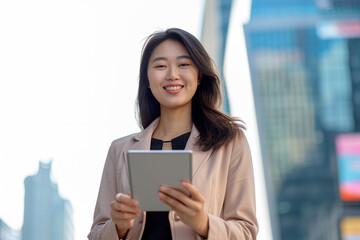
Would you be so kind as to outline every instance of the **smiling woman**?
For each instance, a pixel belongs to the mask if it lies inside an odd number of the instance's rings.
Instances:
[[[140,133],[127,136],[116,140],[111,144],[103,173],[91,231],[87,237],[92,240],[109,239],[210,239],[255,240],[258,230],[258,226],[255,211],[255,196],[253,170],[250,150],[245,136],[242,131],[244,129],[242,123],[220,111],[221,100],[220,81],[211,59],[200,42],[192,34],[180,29],[172,28],[165,31],[155,33],[149,37],[144,46],[141,60],[138,93],[138,101],[140,124],[143,129]],[[131,197],[127,169],[126,151],[139,150],[184,149],[193,151],[193,169],[192,183],[182,181],[181,183],[191,195],[187,195],[173,187],[160,186],[158,190],[159,200],[171,208],[171,212],[145,212],[140,209],[137,200]]]

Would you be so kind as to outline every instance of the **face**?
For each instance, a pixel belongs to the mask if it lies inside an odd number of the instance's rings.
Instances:
[[[161,111],[169,109],[191,108],[191,101],[196,91],[199,82],[198,77],[198,70],[191,59],[187,49],[179,42],[172,40],[165,40],[154,49],[150,57],[147,71],[149,82],[149,87],[152,93],[159,103]]]

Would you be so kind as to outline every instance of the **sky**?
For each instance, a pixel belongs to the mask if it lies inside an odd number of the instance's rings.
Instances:
[[[11,228],[20,230],[23,222],[24,192],[24,178],[37,173],[39,162],[52,162],[52,178],[58,184],[60,195],[71,201],[74,211],[75,240],[85,239],[90,229],[101,176],[108,149],[112,140],[139,131],[135,116],[135,102],[141,49],[145,38],[154,31],[163,30],[169,27],[180,27],[200,38],[204,0],[143,0],[121,1],[67,0],[59,1],[37,0],[31,1],[18,0],[14,1],[0,1],[0,190],[0,216]],[[236,1],[242,3],[237,14],[246,13],[249,1]],[[243,114],[242,110],[233,109],[236,114]],[[239,25],[233,28],[241,29]]]

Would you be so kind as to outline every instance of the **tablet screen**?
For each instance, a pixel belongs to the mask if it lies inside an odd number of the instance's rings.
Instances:
[[[187,180],[191,182],[192,178],[192,152],[188,150],[129,150],[127,153],[128,163],[128,167],[130,178],[130,184],[132,196],[136,198],[139,202],[140,208],[144,211],[169,211],[172,209],[161,202],[158,196],[158,192],[160,185],[166,185],[186,191],[181,184],[181,180]]]

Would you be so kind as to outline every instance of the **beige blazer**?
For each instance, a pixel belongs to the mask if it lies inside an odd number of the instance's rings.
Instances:
[[[199,133],[194,125],[185,149],[193,151],[193,184],[205,199],[205,209],[209,217],[209,230],[207,239],[214,240],[234,239],[239,240],[255,240],[258,230],[258,225],[255,212],[255,195],[253,171],[251,156],[247,140],[243,133],[239,134],[234,140],[216,150],[202,151],[195,143]],[[128,177],[126,151],[132,149],[150,149],[151,138],[159,122],[158,118],[142,132],[118,139],[112,142],[105,164],[94,214],[94,220],[88,238],[92,240],[119,240],[115,224],[111,221],[110,212],[110,202],[114,200],[117,193],[129,193],[130,189]],[[203,239],[189,227],[182,222],[172,210],[169,214],[172,238],[178,240]],[[141,239],[145,224],[146,212],[144,212],[136,219],[132,229],[127,236],[127,239]]]

